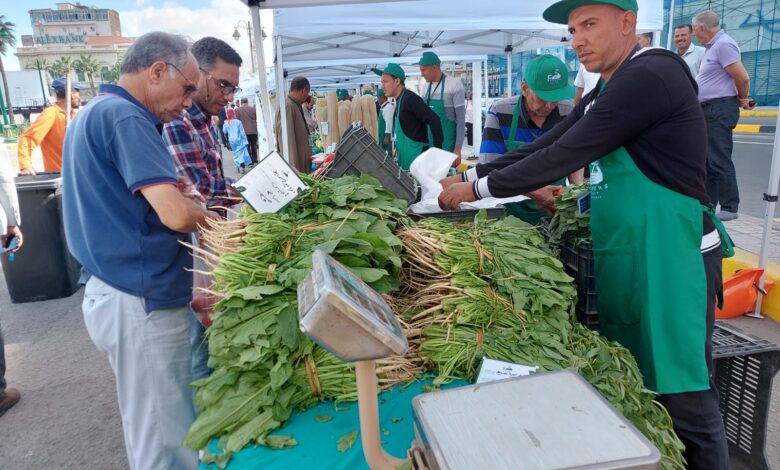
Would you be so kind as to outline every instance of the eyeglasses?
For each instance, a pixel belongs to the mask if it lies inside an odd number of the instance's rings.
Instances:
[[[175,65],[171,63],[166,63],[166,65],[170,66],[177,71],[180,76],[184,79],[187,85],[183,87],[183,92],[184,90],[185,97],[189,97],[194,94],[197,90],[197,86],[185,77],[181,70]]]
[[[232,85],[229,81],[214,78],[209,72],[201,68],[201,72],[207,75],[207,80],[213,80],[217,85],[220,89],[221,93],[226,96],[240,92],[241,88],[237,85]]]

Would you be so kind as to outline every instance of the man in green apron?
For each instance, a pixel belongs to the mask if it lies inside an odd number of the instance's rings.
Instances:
[[[395,110],[393,122],[393,145],[395,156],[401,168],[408,171],[411,164],[419,155],[430,147],[428,135],[429,129],[433,138],[433,147],[442,148],[443,135],[439,118],[425,102],[422,98],[405,88],[405,73],[399,64],[390,63],[383,69],[372,69],[377,75],[381,76],[381,86],[388,98],[395,98]]]
[[[466,109],[465,90],[460,79],[446,76],[441,69],[441,62],[438,56],[433,52],[428,51],[423,54],[419,62],[414,65],[419,65],[422,77],[426,80],[428,86],[423,86],[423,96],[427,105],[434,111],[439,118],[443,133],[443,142],[441,149],[455,153],[458,157],[452,166],[459,166],[463,140],[465,136],[465,113]],[[432,142],[432,137],[429,132],[429,141]]]
[[[386,97],[384,90],[380,88],[377,92],[377,104],[379,105],[378,116],[378,142],[381,148],[387,152],[390,152],[391,148],[391,140],[393,125],[393,119],[395,107],[394,103]]]
[[[660,394],[659,400],[671,414],[676,432],[686,447],[684,455],[691,469],[727,469],[729,462],[723,422],[719,411],[717,391],[711,379],[711,339],[716,301],[722,288],[721,256],[733,254],[733,245],[711,209],[705,186],[707,133],[705,118],[698,103],[696,82],[684,61],[672,52],[659,49],[641,49],[635,44],[637,0],[562,0],[544,10],[545,20],[568,25],[573,47],[586,69],[601,74],[601,85],[581,101],[562,123],[531,143],[491,163],[474,168],[461,176],[441,180],[445,188],[438,201],[444,210],[484,196],[508,197],[537,189],[587,164],[591,164],[591,225],[601,333],[629,348],[637,360],[646,387]]]
[[[488,163],[534,140],[560,123],[573,107],[571,100],[575,93],[573,88],[569,83],[569,75],[564,63],[552,55],[541,55],[527,64],[521,87],[522,95],[504,98],[493,103],[487,113],[479,153],[479,163]],[[553,207],[553,197],[537,201],[531,199],[515,203],[506,204],[507,213],[533,225],[538,224],[541,218],[547,215],[538,204],[550,211]],[[584,170],[580,169],[569,175],[569,180],[574,183],[582,183]],[[562,178],[552,184],[559,186],[566,185],[566,178]]]

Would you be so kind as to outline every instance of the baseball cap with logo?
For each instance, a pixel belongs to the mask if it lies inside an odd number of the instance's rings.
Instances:
[[[424,52],[421,58],[418,62],[412,65],[440,65],[441,61],[437,55],[433,52]]]
[[[553,102],[574,98],[575,94],[574,88],[570,85],[568,80],[569,76],[568,71],[564,63],[557,58],[551,55],[541,55],[533,60],[527,65],[525,73],[525,81],[531,90],[544,101]]]
[[[571,12],[579,7],[591,5],[613,5],[623,10],[637,12],[638,8],[637,0],[561,0],[548,7],[543,13],[543,18],[552,23],[568,25],[568,19]]]
[[[402,81],[405,81],[405,73],[401,66],[395,63],[388,63],[384,69],[374,68],[372,70],[375,74],[380,76],[384,74],[388,74],[394,77],[398,78]]]
[[[343,100],[344,99],[348,97],[349,95],[348,91],[345,89],[337,89],[336,93],[338,98]]]

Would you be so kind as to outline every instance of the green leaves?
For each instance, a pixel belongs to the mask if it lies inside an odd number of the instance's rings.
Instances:
[[[358,431],[353,431],[339,438],[337,443],[339,451],[343,453],[350,449],[356,440],[358,435]]]

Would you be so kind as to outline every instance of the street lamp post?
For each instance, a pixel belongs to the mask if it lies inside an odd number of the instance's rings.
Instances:
[[[234,26],[234,32],[232,36],[235,40],[240,40],[241,35],[238,28],[246,27],[247,32],[250,46],[250,52],[252,71],[255,74],[256,70],[253,39],[252,41],[251,23],[249,21],[241,20]]]

